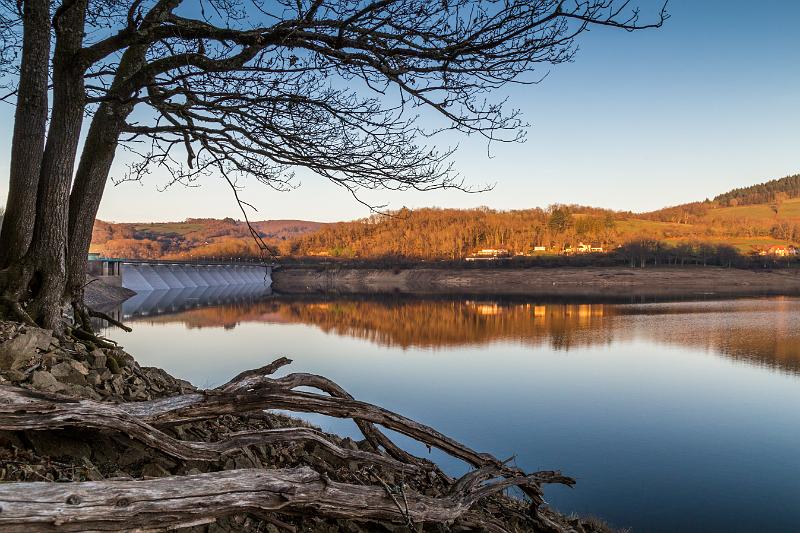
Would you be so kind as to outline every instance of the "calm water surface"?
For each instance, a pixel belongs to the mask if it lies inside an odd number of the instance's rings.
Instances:
[[[161,367],[200,386],[220,385],[242,370],[258,367],[284,354],[295,362],[282,372],[305,371],[330,376],[359,399],[377,403],[440,429],[470,446],[504,458],[515,455],[517,464],[527,470],[559,469],[579,480],[574,489],[551,487],[546,492],[550,504],[563,511],[595,515],[634,531],[800,531],[800,299],[778,298],[647,304],[551,304],[532,302],[303,299],[275,298],[241,289],[235,294],[154,293],[135,297],[120,310],[135,327],[133,334],[113,333],[142,364]],[[323,417],[307,417],[326,430],[356,436],[354,423]],[[434,451],[433,458],[454,474],[465,472],[465,466]],[[425,455],[428,451],[399,438],[412,451]]]

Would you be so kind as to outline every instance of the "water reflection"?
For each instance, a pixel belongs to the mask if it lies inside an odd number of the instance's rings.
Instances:
[[[463,300],[343,299],[266,299],[267,292],[244,286],[204,288],[202,294],[195,294],[197,289],[143,293],[125,303],[120,312],[124,320],[142,320],[155,324],[182,324],[189,328],[234,328],[241,323],[301,324],[313,326],[328,334],[358,338],[385,347],[407,349],[415,348],[438,349],[463,346],[479,346],[497,342],[511,342],[566,351],[577,348],[607,345],[618,342],[646,339],[663,344],[700,348],[751,363],[794,373],[800,372],[800,299],[780,297],[712,302],[690,302],[635,304],[570,304]]]
[[[271,294],[271,289],[262,283],[239,284],[145,291],[140,292],[124,302],[115,310],[116,318],[128,320],[154,315],[169,315],[180,316],[180,313],[190,309],[224,305],[239,305],[259,301]]]
[[[474,448],[514,459],[525,471],[558,468],[578,479],[576,488],[547,487],[547,501],[563,511],[598,515],[617,526],[650,532],[709,532],[796,531],[800,518],[800,463],[797,459],[797,443],[800,439],[800,299],[780,298],[643,304],[557,303],[527,301],[377,299],[288,299],[260,294],[229,294],[230,300],[209,292],[207,299],[165,293],[144,295],[118,311],[135,324],[132,334],[112,333],[144,365],[158,366],[201,387],[215,387],[244,370],[256,368],[284,354],[295,361],[286,371],[319,373],[334,379],[359,399],[378,404],[435,427]],[[400,437],[397,441],[412,452],[433,458],[454,476],[464,472],[464,465]],[[352,422],[305,416],[325,430],[356,437],[359,432]],[[221,303],[200,308],[203,301]]]

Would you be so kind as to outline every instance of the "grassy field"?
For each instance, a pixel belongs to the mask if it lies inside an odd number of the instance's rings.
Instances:
[[[770,204],[761,204],[713,209],[708,212],[704,218],[709,222],[716,220],[723,221],[746,220],[767,225],[771,225],[777,221],[800,222],[800,198],[787,200],[781,204],[777,216]]]
[[[697,224],[682,224],[633,218],[616,222],[616,229],[621,237],[633,239],[644,237],[657,239],[676,244],[693,240],[730,244],[743,253],[749,253],[758,248],[767,248],[774,245],[786,245],[791,243],[767,236],[753,237],[739,237],[731,235],[732,224],[741,224],[767,232],[777,223],[786,223],[792,226],[800,224],[800,198],[783,201],[776,215],[771,204],[765,204],[709,209]]]
[[[199,222],[197,223],[179,222],[177,223],[164,223],[142,224],[135,225],[134,228],[137,232],[151,232],[161,234],[168,234],[185,236],[193,232],[197,232],[202,231],[207,228],[208,224]]]

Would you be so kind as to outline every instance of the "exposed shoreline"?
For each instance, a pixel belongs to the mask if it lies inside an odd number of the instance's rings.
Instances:
[[[115,307],[136,294],[133,290],[120,286],[108,284],[100,278],[94,278],[86,285],[84,297],[85,303],[95,310],[106,310]]]
[[[505,268],[458,268],[442,269],[421,267],[415,268],[292,267],[280,268],[273,272],[273,290],[282,294],[343,294],[354,295],[403,294],[425,296],[471,295],[476,296],[519,296],[575,298],[684,298],[718,296],[779,295],[800,295],[800,270],[750,270],[715,267],[655,267],[642,269],[621,267]]]

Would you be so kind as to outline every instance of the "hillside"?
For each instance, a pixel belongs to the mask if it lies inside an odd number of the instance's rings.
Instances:
[[[188,219],[182,222],[154,223],[114,223],[97,220],[94,226],[91,251],[111,257],[183,259],[202,256],[247,256],[256,255],[258,250],[244,222],[228,218],[224,219]],[[268,220],[252,222],[253,226],[266,243],[276,246],[285,241],[319,230],[324,224],[316,222],[297,220]]]
[[[297,257],[316,256],[354,258],[393,257],[418,260],[461,259],[482,248],[504,249],[513,255],[534,253],[536,247],[544,247],[547,254],[583,243],[594,243],[608,250],[636,241],[649,240],[672,246],[705,244],[731,246],[746,255],[774,247],[800,244],[800,174],[744,188],[735,189],[709,200],[674,206],[647,213],[620,212],[578,205],[555,205],[548,208],[502,211],[487,208],[465,209],[424,208],[412,210],[404,209],[390,215],[376,215],[360,220],[327,224],[298,220],[261,221],[253,223],[260,236],[283,255]],[[189,219],[183,222],[142,224],[138,223],[115,224],[99,221],[95,224],[92,250],[108,256],[183,259],[193,257],[248,256],[257,255],[257,249],[244,223],[231,219]]]

